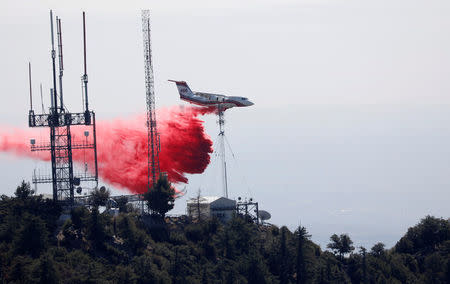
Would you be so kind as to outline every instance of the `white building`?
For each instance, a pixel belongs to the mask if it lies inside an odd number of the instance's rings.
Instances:
[[[224,197],[210,196],[204,196],[204,197],[188,199],[187,204],[187,215],[192,218],[198,218],[198,217],[207,219],[215,217],[225,222],[231,219],[236,209],[236,201]]]

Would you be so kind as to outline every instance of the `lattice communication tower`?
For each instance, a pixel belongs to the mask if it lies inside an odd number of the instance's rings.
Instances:
[[[157,125],[155,107],[154,79],[152,59],[151,40],[150,34],[151,30],[150,25],[150,14],[149,10],[142,10],[142,25],[143,37],[144,55],[146,98],[147,109],[146,118],[146,122],[148,130],[148,186],[147,191],[154,187],[160,174],[159,158],[160,146],[160,137],[157,131]]]
[[[82,77],[83,93],[84,111],[79,113],[70,113],[64,105],[62,80],[63,76],[63,60],[61,19],[56,17],[58,56],[59,78],[59,90],[57,89],[56,58],[56,53],[54,39],[54,23],[52,10],[50,12],[51,34],[51,42],[52,74],[53,88],[50,89],[51,105],[49,109],[49,113],[35,114],[33,109],[31,88],[31,67],[29,67],[30,85],[30,98],[29,127],[46,127],[50,128],[50,143],[37,144],[33,138],[31,141],[31,151],[50,151],[52,171],[50,176],[34,174],[32,180],[34,184],[43,183],[51,183],[53,187],[53,200],[73,204],[75,192],[75,186],[79,186],[81,182],[94,182],[96,187],[98,183],[97,151],[96,136],[95,113],[89,110],[88,101],[88,81],[86,59],[86,41],[85,14],[83,11],[83,36],[84,58],[84,73]],[[74,173],[73,156],[73,150],[77,150],[90,151],[94,161],[93,169],[87,171],[87,164],[85,164],[85,172]],[[74,126],[83,126],[91,129],[92,138],[88,139],[89,131],[84,131],[85,140],[74,141],[70,129]],[[81,193],[81,187],[78,187],[76,192]]]

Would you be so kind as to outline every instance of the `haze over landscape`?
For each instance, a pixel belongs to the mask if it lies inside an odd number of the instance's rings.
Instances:
[[[28,96],[27,63],[32,61],[34,90],[37,95],[39,81],[47,91],[51,83],[48,9],[53,8],[63,20],[65,57],[65,104],[73,111],[81,109],[80,77],[82,72],[81,33],[81,10],[87,11],[89,84],[92,107],[100,120],[133,117],[145,111],[145,99],[140,10],[144,6],[152,11],[152,40],[157,108],[188,104],[181,102],[175,88],[167,79],[186,80],[194,90],[249,97],[256,105],[243,109],[232,109],[226,113],[226,132],[237,161],[230,158],[229,185],[231,197],[246,196],[255,198],[262,208],[272,213],[271,223],[293,229],[301,223],[312,235],[312,239],[324,248],[333,233],[349,233],[356,245],[371,246],[380,240],[390,247],[413,225],[426,215],[448,218],[450,214],[450,111],[450,84],[448,78],[450,74],[449,1],[260,1],[228,1],[214,4],[206,1],[128,1],[126,5],[106,1],[37,1],[2,1],[0,12],[1,45],[0,92],[4,101],[0,105],[0,125],[27,129]],[[11,195],[22,179],[30,180],[33,169],[45,164],[4,153],[0,153],[1,194]],[[173,214],[184,213],[186,199],[195,195],[199,187],[205,195],[220,195],[221,189],[214,161],[204,174],[188,176],[187,192],[186,196],[177,200]],[[204,115],[206,131],[213,141],[218,133],[215,115]],[[126,193],[115,188],[114,194]],[[42,188],[40,194],[51,190]]]

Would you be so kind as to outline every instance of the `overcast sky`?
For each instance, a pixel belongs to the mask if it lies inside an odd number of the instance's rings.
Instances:
[[[63,21],[65,62],[65,103],[73,112],[81,109],[80,77],[82,73],[81,11],[87,11],[88,61],[90,103],[100,119],[125,117],[145,111],[145,98],[140,8],[151,9],[156,101],[158,107],[182,104],[174,87],[166,79],[187,80],[193,90],[247,97],[256,104],[248,108],[233,109],[227,112],[227,136],[235,155],[229,162],[230,196],[253,196],[261,207],[271,212],[273,223],[294,229],[300,223],[308,228],[313,240],[325,247],[332,233],[348,233],[357,245],[371,246],[380,240],[390,247],[412,226],[427,214],[448,218],[450,214],[450,80],[450,1],[401,1],[323,0],[287,1],[44,1],[2,0],[0,4],[0,90],[2,101],[0,105],[0,124],[26,128],[28,107],[27,61],[32,61],[35,94],[41,81],[47,91],[51,81],[50,71],[49,8],[53,8]],[[0,154],[1,193],[11,194],[23,178],[29,180],[37,162]],[[220,194],[217,176],[218,164],[214,161],[204,174],[190,177],[187,197],[194,196],[199,187],[207,196]],[[214,141],[218,131],[215,116],[205,116],[207,131]],[[184,213],[186,197],[178,200],[174,213]]]

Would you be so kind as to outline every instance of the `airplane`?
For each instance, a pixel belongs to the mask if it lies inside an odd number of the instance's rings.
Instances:
[[[245,97],[231,96],[227,96],[219,94],[196,92],[191,91],[191,90],[185,81],[167,80],[176,84],[181,99],[189,102],[195,104],[202,106],[216,106],[223,109],[223,110],[234,107],[245,107],[250,106],[254,104]]]

